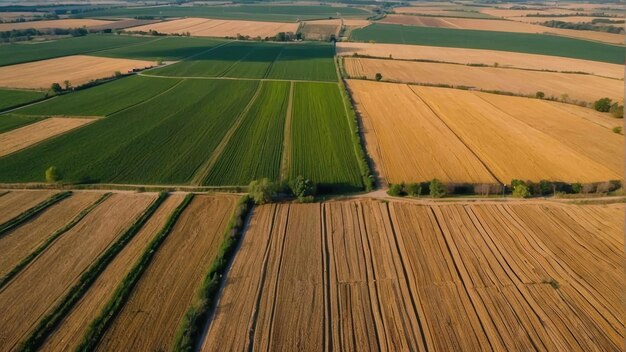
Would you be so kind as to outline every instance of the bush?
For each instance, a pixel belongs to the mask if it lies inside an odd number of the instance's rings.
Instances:
[[[382,74],[380,73],[376,73],[375,76],[376,81],[378,81],[382,80]]]
[[[624,106],[617,103],[613,103],[615,104],[612,104],[609,110],[609,112],[613,117],[618,118],[623,118],[624,110]]]
[[[618,134],[620,134],[622,130],[622,127],[617,126],[619,127],[615,127],[611,130],[615,133]]]
[[[63,90],[62,86],[58,83],[53,83],[51,86],[51,90],[55,93],[57,94],[62,92]]]
[[[612,102],[610,98],[601,98],[593,103],[593,107],[596,111],[603,112],[608,112],[611,108],[611,102]]]
[[[52,166],[45,171],[45,178],[48,183],[54,183],[58,182],[61,178],[61,176],[56,167]]]
[[[571,183],[571,188],[572,192],[577,194],[582,192],[583,188],[582,184],[580,183],[573,183],[572,185]]]
[[[389,189],[387,192],[388,195],[396,197],[399,197],[403,195],[403,187],[399,184],[391,184]]]
[[[554,191],[553,187],[553,183],[549,181],[543,180],[541,180],[539,184],[539,193],[542,195],[546,195]]]
[[[297,199],[301,201],[309,197],[314,198],[315,193],[316,191],[316,187],[314,183],[310,180],[306,179],[302,176],[298,176],[298,177],[289,183],[289,188],[291,192]]]
[[[407,195],[412,196],[419,196],[421,193],[422,189],[421,184],[415,183],[410,183],[406,185],[404,190]]]
[[[545,93],[541,91],[537,91],[535,96],[536,98],[543,99],[545,97]]]
[[[429,186],[429,190],[431,197],[436,198],[441,198],[445,196],[446,195],[446,191],[445,187],[442,182],[435,178],[430,182]]]
[[[523,183],[519,183],[514,186],[513,187],[513,191],[512,193],[513,197],[520,198],[526,198],[531,196],[530,192],[527,185]]]
[[[248,191],[253,200],[255,204],[260,205],[272,202],[276,196],[276,185],[266,178],[260,180],[256,180],[251,182],[248,187]]]

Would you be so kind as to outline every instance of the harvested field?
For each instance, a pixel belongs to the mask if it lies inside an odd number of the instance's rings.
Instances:
[[[577,30],[554,28],[526,23],[506,20],[490,20],[478,19],[427,17],[407,15],[389,15],[379,22],[386,23],[417,26],[443,28],[490,31],[524,33],[544,33],[597,41],[615,44],[624,44],[625,38],[623,34],[618,34],[585,30]]]
[[[419,205],[404,202],[342,201],[308,205],[294,204],[267,205],[255,208],[239,252],[235,258],[201,349],[205,351],[219,351],[225,344],[237,350],[422,350],[471,350],[542,349],[553,350],[563,346],[569,350],[620,350],[624,348],[624,309],[618,296],[624,289],[622,264],[624,259],[622,227],[624,206],[574,206],[543,202],[531,204]],[[610,253],[606,258],[599,258],[606,250]],[[606,227],[597,226],[605,220]]]
[[[359,19],[342,19],[343,25],[348,27],[359,28],[365,27],[371,23],[369,20]]]
[[[95,121],[95,119],[89,118],[63,118],[53,117],[1,134],[0,135],[0,157],[5,156],[33,145],[45,140]]]
[[[520,95],[535,96],[536,92],[540,91],[545,93],[546,97],[560,98],[562,94],[567,94],[570,100],[591,103],[601,98],[608,97],[615,101],[623,102],[624,90],[624,81],[584,74],[576,74],[532,71],[489,67],[477,67],[461,65],[392,60],[352,58],[347,57],[344,61],[346,70],[350,77],[374,79],[377,73],[382,73],[383,80],[406,83],[435,84],[443,84],[451,86],[462,86],[485,90],[508,92]]]
[[[141,69],[154,66],[154,62],[138,60],[109,58],[80,55],[71,56],[9,66],[0,67],[0,86],[4,87],[38,89],[47,90],[54,82],[63,85],[66,79],[74,86],[78,86],[98,78],[113,77],[117,71],[122,73],[126,73],[136,68]]]
[[[504,18],[525,16],[530,15],[535,15],[539,14],[546,15],[575,15],[582,12],[577,10],[557,9],[556,8],[550,9],[507,9],[485,8],[480,10],[481,13],[487,14],[496,17],[500,17]]]
[[[501,183],[508,183],[513,179],[537,181],[544,180],[571,182],[593,182],[621,179],[624,160],[622,151],[623,137],[581,115],[574,115],[567,110],[556,113],[556,117],[544,111],[558,111],[562,104],[526,98],[500,96],[461,90],[412,86],[365,81],[350,80],[349,85],[365,124],[365,136],[370,153],[383,176],[391,183],[429,180],[434,177],[451,182],[485,182],[489,180],[485,168]],[[397,105],[384,104],[392,99],[403,101]],[[404,119],[389,124],[389,118],[400,118]],[[431,159],[433,155],[443,155],[447,157]],[[432,137],[437,133],[448,138]],[[481,163],[468,163],[477,158]]]
[[[2,224],[44,201],[54,195],[58,191],[32,191],[24,190],[22,191],[16,190],[3,195],[0,199],[0,224]]]
[[[103,337],[97,349],[102,351],[123,350],[171,350],[175,332],[216,254],[223,237],[225,227],[238,199],[234,196],[206,196],[198,195],[191,202],[176,223],[172,231],[167,237],[137,284],[128,300]],[[146,314],[136,314],[140,311]]]
[[[91,19],[61,19],[59,20],[53,20],[35,21],[11,23],[0,23],[0,31],[22,30],[31,28],[38,29],[49,29],[58,28],[65,29],[98,26],[109,24],[111,21]]]
[[[74,351],[81,341],[91,321],[96,317],[111,298],[116,288],[146,248],[148,244],[165,224],[167,220],[176,207],[182,202],[185,194],[172,194],[165,200],[142,228],[98,277],[87,292],[68,314],[59,326],[50,336],[42,347],[41,351]]]
[[[114,29],[122,29],[126,28],[146,25],[158,22],[161,20],[149,20],[131,19],[128,20],[124,20],[108,21],[108,23],[92,26],[89,29],[93,31],[101,31],[109,29],[113,30]]]
[[[42,13],[38,12],[0,12],[0,20],[3,21],[13,21],[19,18],[29,19],[33,18],[37,15],[42,15]]]
[[[342,20],[338,19],[332,20],[322,20],[306,21],[302,22],[300,27],[299,32],[303,34],[305,40],[329,40],[332,35],[339,36],[339,32],[342,24]]]
[[[266,38],[275,36],[278,32],[296,32],[298,28],[298,23],[269,22],[230,20],[209,19],[201,18],[185,18],[176,20],[157,23],[136,27],[128,28],[129,31],[146,31],[154,30],[160,33],[173,34],[183,34],[189,32],[191,36],[220,37],[237,37],[237,35]]]
[[[68,223],[84,209],[91,205],[103,195],[97,192],[75,192],[73,195],[53,205],[31,220],[4,235],[0,239],[0,277],[2,277],[14,268],[24,258],[34,251],[42,244],[56,231]],[[33,193],[48,193],[46,192],[30,192]]]
[[[556,17],[539,17],[533,16],[529,17],[525,16],[520,16],[518,17],[507,17],[508,20],[516,21],[530,23],[543,23],[549,21],[558,21],[572,23],[587,23],[591,22],[595,19],[599,19],[601,17],[585,16],[578,16]]]
[[[339,42],[337,46],[337,55],[344,56],[350,56],[356,53],[360,55],[385,58],[391,57],[395,59],[441,61],[465,64],[477,64],[493,66],[497,62],[500,67],[511,67],[540,70],[582,72],[611,78],[624,79],[624,65],[560,57],[501,51],[427,46],[394,44]]]
[[[3,313],[0,317],[0,345],[9,350],[14,350],[17,344],[29,333],[42,317],[54,307],[77,281],[80,276],[101,253],[106,250],[148,205],[155,198],[155,194],[114,194],[86,216],[83,220],[62,236],[47,250],[38,257],[0,291],[0,304],[3,308]]]

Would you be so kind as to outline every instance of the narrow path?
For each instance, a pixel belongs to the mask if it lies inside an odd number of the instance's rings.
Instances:
[[[191,185],[199,186],[207,178],[210,171],[213,167],[230,140],[245,118],[259,96],[263,85],[262,81],[258,86],[252,98],[238,116],[231,127],[222,139],[209,158],[198,170],[193,177],[191,181]]]
[[[292,140],[291,131],[292,115],[294,87],[294,82],[291,82],[290,85],[289,97],[285,120],[283,142],[283,150],[281,162],[280,177],[281,181],[287,180],[289,176],[291,153],[291,138]]]

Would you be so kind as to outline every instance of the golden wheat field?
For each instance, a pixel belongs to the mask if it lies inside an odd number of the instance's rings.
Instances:
[[[238,35],[254,37],[260,36],[262,38],[275,36],[278,32],[296,32],[298,28],[298,23],[267,22],[255,21],[233,20],[227,20],[196,18],[186,18],[176,20],[161,22],[137,27],[127,28],[128,31],[146,31],[154,30],[161,33],[174,34],[181,34],[189,32],[191,36],[224,37],[235,37]]]
[[[543,202],[500,204],[489,202],[482,204],[421,205],[404,202],[371,201],[341,201],[307,205],[293,204],[268,205],[255,208],[239,252],[236,256],[203,342],[201,351],[219,351],[225,345],[241,350],[425,350],[438,351],[463,350],[527,350],[536,348],[550,350],[621,350],[624,346],[624,310],[619,293],[623,291],[623,205],[577,206]]]
[[[598,182],[622,178],[624,136],[614,133],[608,128],[566,110],[557,116],[545,112],[544,106],[558,111],[562,104],[527,98],[509,97],[505,100],[491,94],[453,89],[426,87],[356,80],[349,80],[349,86],[364,123],[364,137],[376,167],[387,181],[391,183],[427,180],[437,178],[450,182],[488,183],[495,180],[500,183],[509,183],[512,179],[561,181],[568,182]],[[609,164],[605,161],[615,158]],[[398,104],[388,104],[393,100]]]

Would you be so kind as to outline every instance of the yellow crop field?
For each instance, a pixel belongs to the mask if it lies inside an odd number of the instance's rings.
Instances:
[[[47,29],[58,28],[65,29],[98,26],[108,24],[114,21],[110,21],[93,19],[61,19],[59,20],[31,21],[27,22],[4,23],[0,23],[0,31],[21,30],[32,28],[37,29]]]
[[[488,183],[495,178],[500,183],[508,183],[513,179],[573,182],[597,182],[622,178],[623,160],[622,146],[623,136],[578,115],[570,115],[566,122],[562,119],[566,112],[551,118],[542,107],[547,106],[556,111],[562,105],[529,98],[509,97],[504,101],[485,93],[452,89],[424,87],[366,81],[350,80],[349,86],[364,122],[364,132],[367,148],[382,176],[390,183],[424,181],[436,177],[448,182]],[[559,122],[572,127],[552,127]],[[601,148],[597,146],[605,141],[612,141]],[[388,104],[393,100],[398,104]]]
[[[154,30],[160,33],[173,34],[183,34],[189,32],[191,36],[224,37],[235,37],[238,35],[254,37],[260,36],[262,38],[275,36],[278,32],[296,32],[298,28],[298,23],[269,22],[236,20],[227,20],[196,18],[185,18],[176,20],[161,22],[137,27],[127,28],[128,31],[146,31]]]
[[[624,81],[620,80],[584,74],[562,73],[534,71],[488,67],[479,67],[450,64],[393,60],[354,58],[346,57],[344,61],[346,70],[350,77],[374,79],[377,72],[381,73],[384,80],[405,83],[436,84],[443,84],[451,86],[462,86],[485,90],[509,92],[516,94],[533,96],[539,91],[543,92],[548,97],[560,98],[563,94],[567,94],[570,100],[591,103],[601,98],[608,97],[615,101],[623,102],[624,92]]]

